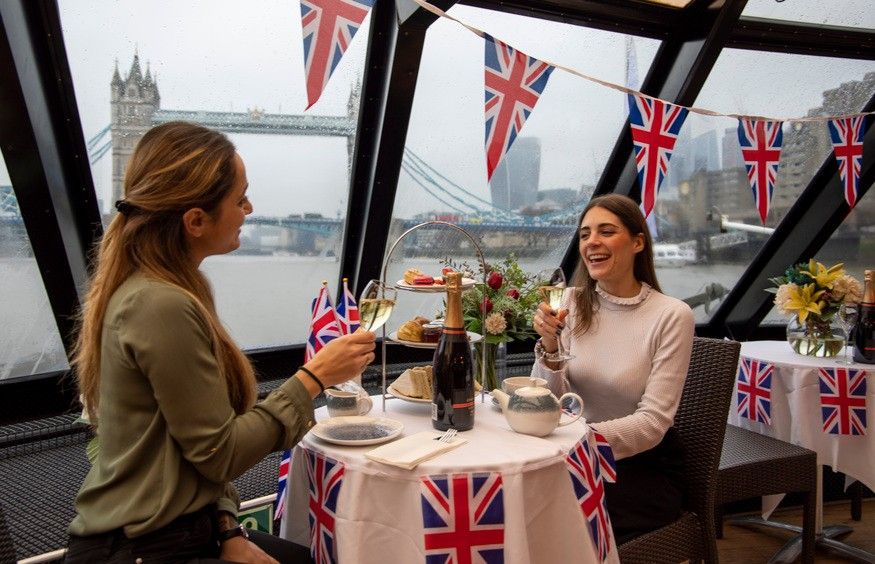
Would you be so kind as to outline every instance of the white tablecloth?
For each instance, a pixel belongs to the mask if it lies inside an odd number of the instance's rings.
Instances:
[[[583,515],[575,497],[565,459],[566,455],[589,430],[582,421],[558,428],[545,439],[514,433],[501,414],[489,402],[482,404],[478,395],[474,429],[459,434],[467,439],[467,443],[407,471],[366,459],[363,454],[374,447],[347,447],[324,443],[309,433],[294,451],[287,489],[289,493],[285,518],[281,526],[281,536],[309,546],[308,489],[302,446],[345,464],[343,482],[338,498],[335,530],[338,561],[342,563],[425,563],[420,476],[494,471],[501,472],[504,491],[504,563],[598,562]],[[386,403],[387,413],[382,413],[377,400],[370,415],[390,417],[404,423],[403,437],[431,428],[430,404],[416,404],[394,399]],[[607,562],[618,562],[616,546],[612,534]],[[317,421],[328,417],[324,407],[317,410]]]
[[[742,343],[740,356],[744,358],[757,359],[774,365],[771,396],[771,425],[755,422],[747,418],[740,418],[737,409],[737,394],[733,394],[732,405],[729,416],[730,423],[817,451],[818,464],[828,466],[860,481],[871,489],[875,489],[875,423],[872,418],[875,403],[875,366],[862,364],[842,365],[834,358],[815,358],[795,354],[786,341],[753,341]],[[818,367],[846,366],[850,368],[866,370],[868,377],[867,399],[868,427],[865,435],[859,436],[828,434],[824,432],[820,404]]]

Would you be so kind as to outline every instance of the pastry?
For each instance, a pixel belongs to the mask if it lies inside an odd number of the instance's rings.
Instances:
[[[423,332],[423,327],[417,320],[409,320],[400,325],[397,331],[397,339],[402,340],[416,342],[422,342]]]
[[[405,396],[413,398],[430,399],[432,396],[432,365],[414,367],[405,371],[393,382],[392,387],[399,393]]]
[[[421,275],[413,278],[412,285],[432,285],[435,281],[433,277],[426,275]]]
[[[424,275],[424,273],[418,269],[414,268],[410,268],[412,269],[407,269],[404,273],[403,278],[405,283],[409,285],[414,284],[414,278]]]

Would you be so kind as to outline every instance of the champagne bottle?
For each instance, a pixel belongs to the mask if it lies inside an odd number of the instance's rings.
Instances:
[[[442,430],[453,428],[460,431],[471,429],[474,423],[474,389],[473,366],[469,341],[464,325],[461,304],[461,273],[453,272],[444,276],[447,294],[447,305],[443,331],[439,339],[433,361],[433,379],[432,422],[435,429]]]
[[[855,330],[854,361],[862,363],[875,364],[875,270],[865,270],[864,278],[865,282],[863,299],[860,305],[857,325]]]

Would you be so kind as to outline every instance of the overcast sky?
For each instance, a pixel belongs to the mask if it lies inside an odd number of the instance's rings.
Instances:
[[[109,86],[115,58],[123,75],[129,70],[135,49],[158,79],[162,109],[241,111],[257,107],[271,113],[303,113],[306,105],[303,71],[299,3],[292,0],[233,1],[125,0],[60,0],[61,19],[86,141],[110,123]],[[483,147],[483,40],[453,22],[442,20],[429,30],[406,143],[435,169],[480,197],[488,198]],[[521,134],[542,139],[540,190],[593,183],[608,157],[626,114],[624,95],[556,70]],[[348,186],[346,142],[343,138],[237,135],[232,138],[246,163],[257,215],[317,212],[332,216],[345,211]],[[696,104],[715,110],[779,116],[799,116],[820,103],[822,91],[875,70],[875,63],[725,50]],[[530,54],[619,84],[625,81],[626,40],[623,35],[458,6],[450,13]],[[763,17],[791,17],[811,22],[875,27],[871,0],[831,1],[825,9],[819,0],[750,0],[745,13]],[[368,19],[310,114],[344,115],[350,90],[363,70]],[[401,172],[395,214],[405,216],[442,207]],[[633,44],[638,62],[638,87],[659,45],[656,41],[637,38]],[[93,169],[98,192],[105,202],[109,197],[111,157],[108,153]],[[694,119],[683,134],[698,135],[704,129],[732,127],[732,120]]]

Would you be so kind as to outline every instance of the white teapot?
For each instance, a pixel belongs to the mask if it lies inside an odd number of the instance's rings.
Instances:
[[[583,402],[579,395],[569,392],[558,398],[547,388],[538,386],[527,386],[516,389],[511,396],[498,389],[492,390],[492,394],[500,404],[503,412],[511,428],[516,432],[537,436],[545,436],[549,434],[558,426],[564,426],[574,422],[581,417]],[[561,402],[567,398],[575,398],[581,407],[581,411],[567,420],[561,422]]]

